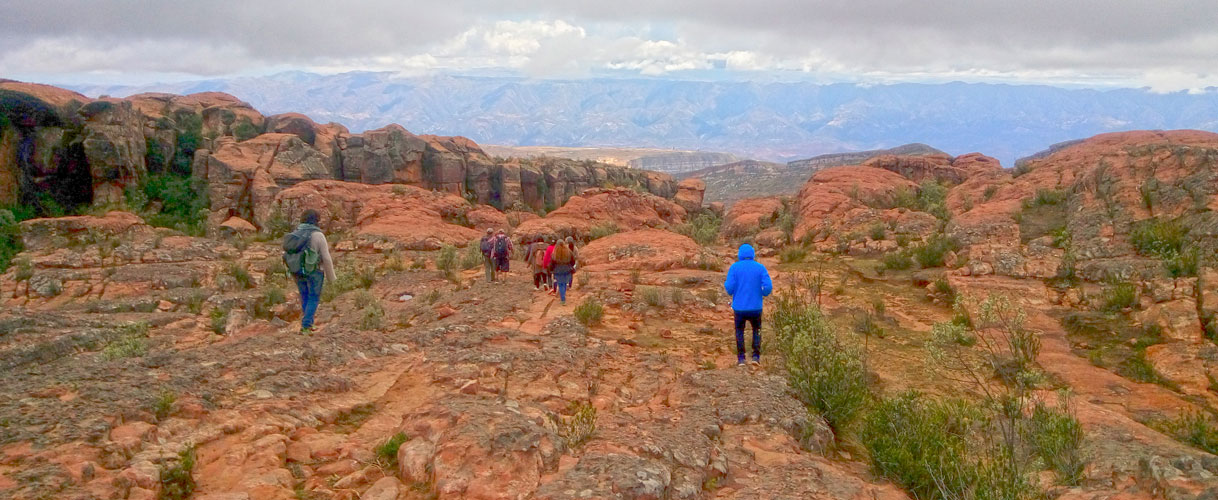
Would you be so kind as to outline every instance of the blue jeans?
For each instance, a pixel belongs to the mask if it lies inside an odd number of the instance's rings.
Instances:
[[[572,277],[572,273],[560,273],[555,275],[555,279],[560,301],[565,302],[566,291],[571,284]]]
[[[315,313],[320,302],[324,280],[324,274],[319,270],[308,274],[296,276],[296,281],[301,297],[302,314],[301,329],[309,329],[313,327]]]
[[[752,328],[752,340],[753,360],[759,360],[761,347],[761,341],[760,332],[762,316],[762,311],[734,311],[734,321],[737,351],[739,361],[744,361],[746,353],[744,337],[746,323],[750,324]]]

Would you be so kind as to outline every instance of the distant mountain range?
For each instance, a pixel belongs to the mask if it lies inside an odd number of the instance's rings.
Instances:
[[[1138,89],[1095,90],[997,84],[904,84],[880,85],[677,81],[657,79],[623,79],[533,80],[515,77],[442,75],[401,78],[389,73],[356,72],[333,75],[291,72],[262,77],[249,77],[139,86],[67,86],[85,94],[122,96],[144,91],[190,92],[223,90],[247,101],[266,114],[300,111],[321,122],[336,121],[357,132],[395,122],[413,130],[446,135],[463,135],[486,144],[650,148],[728,152],[742,158],[786,161],[826,153],[875,149],[913,142],[931,143],[954,155],[977,151],[996,157],[1009,167],[1016,158],[1040,151],[1051,144],[1117,130],[1189,128],[1218,131],[1218,92],[1160,94]]]
[[[698,178],[707,183],[705,198],[708,202],[723,202],[729,205],[742,199],[796,194],[813,173],[824,168],[843,165],[859,164],[875,156],[888,155],[909,155],[914,156],[940,154],[944,152],[924,144],[914,143],[887,149],[821,155],[807,159],[793,161],[786,164],[748,160],[692,171],[677,175],[677,179]]]

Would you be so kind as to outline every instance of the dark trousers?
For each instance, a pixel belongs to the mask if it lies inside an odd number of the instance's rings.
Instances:
[[[744,360],[746,352],[744,341],[744,330],[746,322],[751,324],[752,328],[752,342],[753,360],[759,359],[761,351],[761,339],[760,332],[762,311],[734,311],[735,331],[737,351],[739,360]]]
[[[548,287],[549,286],[547,274],[543,272],[538,272],[533,274],[533,280],[535,288],[539,288],[544,285]]]
[[[324,280],[324,275],[322,271],[318,270],[311,273],[296,276],[295,278],[301,297],[302,314],[301,329],[309,329],[313,327],[315,313],[320,302]]]

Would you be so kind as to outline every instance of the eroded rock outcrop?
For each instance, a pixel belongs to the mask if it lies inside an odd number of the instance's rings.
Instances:
[[[526,239],[533,239],[545,236],[572,236],[585,240],[592,228],[598,225],[610,225],[625,231],[647,228],[662,228],[685,222],[687,214],[683,208],[671,201],[652,195],[624,188],[610,189],[591,189],[569,199],[565,205],[541,218],[526,221],[516,228],[515,234]]]
[[[696,268],[701,263],[714,260],[719,266],[723,266],[723,260],[708,250],[701,247],[693,240],[686,236],[659,229],[644,229],[615,234],[595,240],[582,249],[580,255],[581,266],[585,266],[588,271],[627,270],[662,271],[681,267]]]
[[[336,231],[353,230],[357,237],[356,246],[374,248],[400,248],[414,250],[434,250],[446,245],[464,246],[480,237],[478,230],[456,223],[469,220],[468,213],[474,208],[464,198],[405,185],[372,185],[335,181],[307,181],[279,192],[272,203],[268,203],[269,210],[288,220],[298,220],[301,213],[308,209],[317,210],[328,227]]]

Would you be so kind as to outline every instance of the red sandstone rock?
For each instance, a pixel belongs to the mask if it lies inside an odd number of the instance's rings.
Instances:
[[[734,204],[726,213],[721,231],[727,237],[737,237],[755,234],[765,228],[774,224],[779,216],[785,209],[783,202],[778,198],[755,198],[742,200]]]
[[[567,204],[552,212],[543,218],[526,221],[516,228],[516,234],[526,239],[532,239],[546,235],[573,236],[582,239],[586,238],[592,227],[602,224],[611,224],[624,231],[646,228],[659,228],[684,222],[686,218],[686,211],[677,204],[659,197],[622,188],[608,190],[602,189],[589,190],[568,200]]]
[[[658,271],[684,267],[697,267],[700,258],[723,262],[719,257],[701,247],[689,237],[663,230],[646,229],[615,234],[592,241],[580,251],[581,268],[593,271],[620,270],[635,270]]]
[[[702,209],[703,200],[706,189],[706,183],[700,179],[690,178],[682,181],[678,184],[676,195],[672,201],[682,206],[688,212],[695,212]]]

